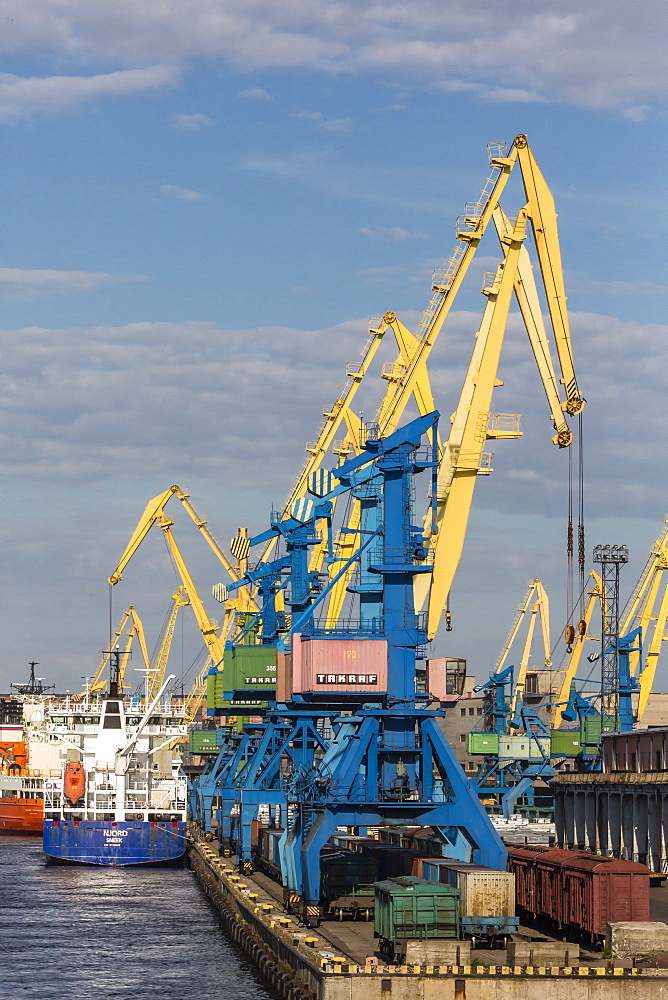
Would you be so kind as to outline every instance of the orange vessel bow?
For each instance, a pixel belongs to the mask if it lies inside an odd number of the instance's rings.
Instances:
[[[35,794],[34,786],[42,783],[26,770],[26,745],[21,742],[0,742],[0,833],[25,834],[41,835],[43,824],[44,808],[43,791],[40,795]]]

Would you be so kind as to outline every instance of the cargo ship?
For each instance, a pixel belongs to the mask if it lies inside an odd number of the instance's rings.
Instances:
[[[44,778],[39,771],[36,775],[26,767],[27,752],[25,743],[18,741],[4,741],[0,742],[0,833],[6,833],[22,835],[41,835],[43,822]]]
[[[81,703],[62,706],[50,716],[49,731],[67,750],[68,758],[58,779],[45,782],[43,845],[47,863],[112,867],[177,865],[183,862],[186,843],[186,778],[180,774],[180,757],[172,747],[188,733],[182,706],[174,705],[164,691],[170,677],[150,704],[123,700],[113,679],[108,694],[100,698],[87,698]]]
[[[43,830],[45,781],[61,772],[59,749],[51,740],[45,727],[51,688],[43,686],[43,678],[35,678],[36,662],[32,661],[30,679],[27,683],[10,685],[15,690],[9,698],[0,698],[0,833],[39,836]]]

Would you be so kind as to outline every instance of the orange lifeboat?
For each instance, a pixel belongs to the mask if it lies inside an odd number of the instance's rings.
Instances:
[[[64,796],[68,799],[72,806],[76,806],[85,794],[86,786],[86,775],[82,763],[78,761],[71,761],[66,764],[64,773],[63,788]]]

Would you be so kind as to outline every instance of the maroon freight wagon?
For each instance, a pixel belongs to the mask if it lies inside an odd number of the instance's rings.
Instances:
[[[516,875],[517,906],[537,920],[548,922],[563,930],[570,930],[594,942],[606,936],[606,923],[620,921],[649,921],[650,873],[645,865],[579,851],[509,847],[508,869]]]

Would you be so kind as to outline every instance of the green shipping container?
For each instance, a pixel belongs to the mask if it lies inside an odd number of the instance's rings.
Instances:
[[[552,730],[550,736],[551,750],[551,754],[560,756],[567,755],[577,756],[582,753],[582,748],[579,730],[568,731]]]
[[[223,676],[221,672],[208,675],[207,680],[207,709],[213,709],[221,706],[224,699],[222,682]]]
[[[375,901],[374,920],[374,935],[381,939],[381,948],[392,956],[405,956],[407,941],[440,938],[458,939],[460,935],[459,906],[459,891],[448,885],[429,881],[406,875],[374,884]]]
[[[499,747],[499,737],[497,733],[473,732],[468,733],[468,754],[488,754],[497,755]]]
[[[226,691],[245,690],[274,690],[276,685],[277,651],[275,647],[255,645],[253,646],[239,646],[225,652],[224,657],[224,683]]]
[[[225,651],[223,665],[223,682],[224,690],[228,692],[253,690],[274,692],[276,683],[277,651],[275,647],[259,645],[239,646]]]
[[[189,734],[189,751],[196,754],[209,753],[217,753],[219,749],[216,732],[211,730],[191,730]]]

